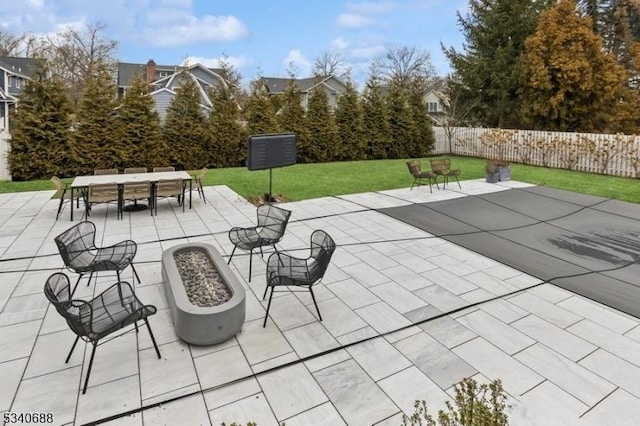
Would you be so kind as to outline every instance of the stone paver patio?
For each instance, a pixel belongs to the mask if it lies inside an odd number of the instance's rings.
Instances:
[[[452,385],[469,375],[482,382],[500,377],[509,396],[510,424],[636,425],[640,408],[640,320],[548,284],[372,210],[378,208],[433,201],[503,190],[524,184],[496,185],[464,180],[461,191],[455,186],[430,193],[426,187],[332,197],[282,204],[294,213],[279,249],[306,252],[311,231],[322,228],[333,236],[338,246],[324,281],[315,290],[324,321],[318,322],[309,293],[280,293],[274,296],[270,319],[263,329],[264,258],[254,255],[253,278],[248,284],[248,257],[236,254],[231,265],[247,290],[247,317],[242,331],[234,338],[218,346],[198,347],[183,343],[175,335],[162,286],[160,256],[169,246],[195,240],[211,243],[227,256],[232,250],[226,232],[233,226],[247,226],[255,222],[255,207],[224,186],[205,187],[207,205],[195,197],[193,209],[185,212],[162,199],[156,217],[144,212],[126,213],[124,220],[116,220],[115,206],[96,206],[90,219],[98,226],[99,246],[130,238],[139,243],[135,264],[143,284],[135,286],[140,299],[159,308],[150,321],[163,358],[157,360],[146,330],[116,339],[98,348],[86,396],[80,393],[89,353],[78,346],[67,365],[63,361],[75,337],[41,292],[47,276],[63,269],[53,238],[72,225],[67,206],[56,222],[57,200],[50,200],[53,190],[0,195],[0,412],[52,412],[55,424],[83,424],[97,421],[121,425],[215,425],[253,421],[263,426],[284,422],[288,425],[401,425],[403,413],[412,414],[414,399],[425,399],[433,412],[453,397]],[[89,287],[84,280],[78,288],[77,297],[90,297],[114,282],[115,274],[102,273]],[[131,269],[125,270],[125,279],[133,284]]]

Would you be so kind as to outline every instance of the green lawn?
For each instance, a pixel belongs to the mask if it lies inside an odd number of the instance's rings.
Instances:
[[[273,195],[281,195],[293,201],[319,197],[409,187],[412,181],[404,160],[378,160],[374,161],[339,162],[315,164],[300,164],[273,170]],[[512,164],[512,179],[525,182],[638,203],[640,203],[640,180],[518,164]],[[269,187],[269,171],[248,171],[245,167],[210,170],[204,181],[204,185],[226,185],[245,198],[254,197],[267,192]],[[452,166],[462,170],[462,179],[474,179],[484,177],[485,160],[467,157],[452,157]],[[0,192],[11,192],[53,189],[53,184],[48,180],[23,182],[0,182]],[[423,168],[428,168],[429,159],[422,159]],[[72,179],[63,179],[66,183]]]

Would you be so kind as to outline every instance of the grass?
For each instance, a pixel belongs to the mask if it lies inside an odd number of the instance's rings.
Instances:
[[[299,164],[283,168],[273,169],[273,195],[280,195],[293,201],[320,197],[409,187],[412,181],[404,160],[372,160],[310,164]],[[626,201],[640,203],[639,179],[617,177],[559,169],[555,169],[519,164],[512,164],[512,179],[524,182]],[[203,185],[226,185],[246,199],[261,195],[269,190],[269,170],[257,171],[249,171],[244,167],[209,170]],[[462,179],[474,179],[484,177],[485,160],[469,157],[451,157],[453,167],[462,169]],[[53,189],[53,184],[48,180],[23,182],[0,182],[0,192],[15,192]],[[422,158],[423,168],[428,168],[429,160]],[[65,183],[72,179],[63,179]]]

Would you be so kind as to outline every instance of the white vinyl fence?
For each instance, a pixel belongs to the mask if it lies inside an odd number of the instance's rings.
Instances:
[[[480,128],[460,128],[446,129],[442,127],[434,127],[436,141],[433,154],[449,153],[453,155],[471,156],[557,168],[561,168],[626,177],[640,177],[640,138],[634,135],[574,133]]]

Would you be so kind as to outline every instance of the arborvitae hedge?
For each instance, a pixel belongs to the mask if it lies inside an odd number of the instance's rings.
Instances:
[[[306,118],[306,125],[309,143],[300,154],[301,160],[305,162],[326,162],[336,160],[336,153],[340,152],[338,131],[333,113],[329,105],[325,87],[321,85],[317,85],[310,93]]]
[[[346,91],[339,96],[335,113],[335,118],[339,133],[341,151],[337,153],[337,158],[341,160],[361,160],[365,158],[367,145],[366,134],[364,128],[362,106],[359,95],[351,81],[347,81],[346,86]]]
[[[228,85],[223,84],[212,90],[211,97],[213,106],[209,118],[209,145],[207,154],[208,166],[223,167],[239,166],[244,164],[246,159],[246,146],[247,132],[244,126],[240,122],[240,111],[232,92]]]

